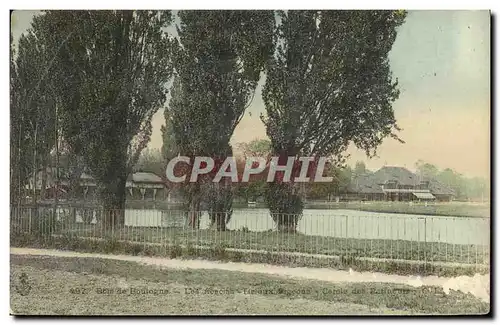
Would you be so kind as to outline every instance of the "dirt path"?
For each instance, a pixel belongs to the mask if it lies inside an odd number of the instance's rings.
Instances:
[[[344,271],[322,268],[316,268],[288,267],[262,264],[204,261],[206,260],[185,260],[162,258],[121,255],[113,255],[41,249],[23,248],[10,248],[10,254],[19,255],[42,255],[66,257],[84,257],[99,258],[129,261],[165,268],[188,269],[215,269],[253,273],[259,273],[303,279],[310,279],[331,282],[377,282],[401,284],[405,284],[417,287],[424,285],[439,286],[447,293],[451,290],[457,290],[471,294],[485,301],[489,301],[489,296],[490,274],[482,275],[477,274],[472,277],[462,276],[451,278],[432,276],[421,277],[417,276],[411,276],[391,275],[373,272],[366,272]]]

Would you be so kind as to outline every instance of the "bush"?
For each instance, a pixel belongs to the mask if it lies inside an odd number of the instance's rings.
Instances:
[[[141,244],[133,243],[123,243],[124,247],[124,252],[131,255],[136,256],[140,254],[143,250],[143,248]]]
[[[186,246],[186,254],[184,255],[192,257],[197,256],[197,251],[194,246],[191,242],[188,242]]]
[[[62,248],[71,250],[80,248],[78,242],[82,242],[81,241],[75,234],[71,233],[67,234],[65,234],[57,239],[59,239],[59,244]],[[88,246],[92,247],[91,245]]]
[[[272,264],[277,260],[275,256],[271,252],[267,251],[265,255],[265,260],[263,260],[267,263]]]
[[[284,254],[272,254],[269,250],[265,253],[257,252],[246,253],[237,251],[227,251],[224,245],[213,246],[209,249],[194,249],[192,245],[188,244],[187,251],[193,257],[204,259],[230,260],[235,262],[242,261],[254,263],[264,263],[278,265],[285,265],[293,267],[325,267],[344,270],[351,267],[356,271],[370,271],[404,275],[412,274],[448,276],[473,275],[478,272],[484,274],[489,272],[489,267],[466,266],[439,266],[431,264],[417,264],[401,261],[371,261],[361,260],[356,256],[342,256],[338,259],[322,258],[305,258],[301,256],[295,256]],[[133,244],[119,241],[113,237],[108,237],[105,241],[100,240],[84,239],[71,234],[62,236],[44,237],[26,234],[11,235],[11,247],[24,247],[61,249],[88,252],[115,253],[123,252],[134,255],[138,255],[142,253],[147,256],[169,256],[175,258],[182,256],[183,251],[180,245],[164,246]]]
[[[222,244],[218,244],[211,249],[212,253],[212,257],[221,260],[225,260],[228,258],[226,250],[226,246]]]
[[[90,250],[93,252],[99,252],[100,248],[100,242],[97,240],[90,240],[89,245]]]
[[[155,255],[155,251],[153,247],[149,245],[146,245],[143,249],[143,255],[146,256],[150,257]]]
[[[176,258],[182,256],[182,248],[180,245],[176,244],[175,244],[171,246],[169,252],[169,256],[171,259],[175,259]]]
[[[24,247],[28,246],[34,242],[35,240],[32,235],[25,233],[14,233],[16,234],[11,233],[10,238],[10,245],[16,247],[14,246]]]
[[[120,248],[120,242],[114,237],[109,237],[102,242],[103,245],[102,246],[103,252],[107,254],[115,252]]]
[[[232,260],[236,262],[242,262],[240,261],[244,260],[244,256],[242,252],[238,251],[234,251],[232,255]]]
[[[345,265],[346,266],[358,266],[360,261],[359,260],[356,256],[350,255],[346,256],[344,255],[342,256],[341,257],[341,264]]]

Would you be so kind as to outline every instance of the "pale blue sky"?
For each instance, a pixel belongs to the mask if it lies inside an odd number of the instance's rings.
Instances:
[[[352,156],[350,163],[363,159],[369,168],[376,169],[386,164],[413,168],[416,161],[422,159],[438,165],[443,168],[448,167],[472,176],[489,176],[490,62],[490,13],[486,11],[410,11],[405,24],[400,27],[396,41],[390,54],[390,60],[393,73],[399,80],[401,96],[393,105],[398,122],[403,129],[399,136],[407,143],[401,144],[391,139],[386,140],[379,150],[379,158],[368,160],[361,151],[350,148]],[[245,142],[257,138],[265,137],[264,127],[259,118],[259,114],[265,110],[260,95],[260,85],[254,100],[234,134],[232,142]],[[34,12],[20,11],[14,13],[12,31],[15,39],[29,27]],[[160,126],[164,123],[163,115],[160,110],[153,118],[154,129],[150,147],[161,147],[161,137]]]

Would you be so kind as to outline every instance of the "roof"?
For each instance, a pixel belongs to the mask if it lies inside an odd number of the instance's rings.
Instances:
[[[418,198],[419,199],[435,199],[435,198],[431,193],[419,192],[413,192],[412,194]]]
[[[153,173],[149,172],[136,172],[131,175],[131,179],[133,182],[150,183],[164,183],[164,182],[161,177]],[[127,179],[130,179],[130,175],[129,178]]]
[[[377,182],[376,178],[371,174],[365,174],[359,176],[352,180],[351,184],[349,186],[349,192],[365,193],[368,194],[383,193],[381,186]]]
[[[130,183],[154,184],[156,185],[149,185],[149,187],[158,188],[165,186],[165,183],[162,178],[155,174],[151,172],[136,172],[128,175],[126,185],[128,188]],[[80,176],[80,181],[82,185],[87,186],[96,186],[97,183],[93,176],[86,172],[82,172]],[[54,168],[47,168],[46,188],[54,187],[55,179],[52,175],[57,170]],[[65,175],[60,172],[59,183],[60,186],[65,184],[69,186],[69,179],[68,175]],[[36,187],[41,189],[42,179],[41,174],[44,169],[39,169],[36,180]],[[25,185],[26,188],[33,188],[33,177],[28,178],[28,184]]]
[[[83,171],[80,177],[82,179],[94,180],[92,179],[94,178],[90,175],[84,172]]]
[[[160,177],[153,173],[149,172],[135,172],[137,173],[130,174],[128,175],[127,180],[129,181],[147,183],[163,183],[163,181]],[[94,180],[94,178],[90,175],[84,172],[81,175],[81,179],[90,180]]]
[[[354,178],[352,182],[351,191],[359,193],[365,193],[369,194],[376,193],[383,193],[381,186],[391,181],[397,181],[401,185],[409,185],[414,186],[420,184],[420,178],[407,169],[402,167],[397,167],[387,166],[382,168],[371,174],[364,174]]]
[[[423,181],[429,181],[429,191],[435,195],[454,195],[454,191],[440,182],[434,179],[424,179],[413,173],[409,170],[403,167],[385,166],[373,173],[360,175],[353,179],[349,188],[349,192],[356,193],[371,194],[380,193],[384,193],[381,186],[391,181],[397,181],[399,185],[406,186],[417,186]]]
[[[400,167],[386,166],[373,173],[373,175],[376,181],[379,185],[385,184],[390,181],[397,181],[401,185],[409,185],[414,186],[420,184],[420,178],[416,175],[404,167]]]

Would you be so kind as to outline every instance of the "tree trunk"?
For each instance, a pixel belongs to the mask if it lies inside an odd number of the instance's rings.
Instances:
[[[278,231],[285,232],[296,232],[297,225],[302,216],[303,208],[303,203],[301,198],[294,187],[294,184],[288,183],[270,183],[266,195],[266,202],[270,210],[273,219],[276,225]]]
[[[230,178],[224,178],[214,184],[212,177],[216,176],[214,173],[208,180],[206,184],[207,194],[208,198],[207,202],[210,220],[211,222],[211,228],[215,228],[219,231],[226,231],[226,226],[232,215],[232,205],[233,199],[232,184]],[[221,151],[215,159],[220,162],[224,162],[228,157],[232,156],[232,149],[230,145],[226,144],[225,150]]]
[[[201,215],[200,210],[200,204],[199,199],[198,197],[194,197],[191,201],[189,210],[188,215],[188,220],[190,228],[195,229],[199,229],[200,227],[200,219]]]
[[[46,195],[47,177],[47,167],[45,163],[42,166],[41,181],[40,196],[40,200],[42,200],[46,199]]]
[[[229,212],[212,212],[210,213],[211,223],[211,227],[212,229],[216,229],[218,231],[226,231],[227,229],[227,223],[229,218],[230,220]]]
[[[288,220],[286,221],[281,223],[277,223],[277,230],[280,232],[290,233],[294,233],[298,230],[296,230],[298,220]]]
[[[11,161],[10,159],[11,181],[10,192],[11,204],[18,203],[18,211],[19,211],[21,196],[21,170],[22,166],[21,161],[21,150],[22,126],[19,115],[18,111],[13,109],[11,104],[11,146],[10,153]]]
[[[104,185],[101,190],[101,197],[103,209],[104,215],[103,213],[102,220],[103,224],[107,227],[111,227],[113,229],[116,227],[122,227],[125,223],[125,207],[126,191],[125,187],[126,183],[126,175],[120,177],[116,180]]]
[[[10,162],[10,203],[13,204],[18,203],[20,199],[20,194],[21,174],[20,170],[21,168],[20,155],[20,151],[11,144],[11,148],[10,153],[11,151]]]
[[[181,188],[184,203],[183,208],[185,215],[186,227],[193,229],[199,229],[200,225],[200,197],[198,184],[194,183],[188,183],[190,184],[185,184],[183,188]]]
[[[222,184],[217,183],[212,185],[209,189],[209,198],[208,203],[209,209],[209,215],[211,223],[211,228],[215,228],[218,231],[226,231],[227,227],[226,226],[230,219],[232,215],[232,205],[233,197],[230,183]]]
[[[80,183],[80,179],[84,169],[84,165],[82,159],[74,154],[70,153],[69,162],[70,167],[69,184],[69,198],[72,200],[77,200],[79,195]]]
[[[36,207],[37,199],[37,194],[36,190],[37,186],[37,173],[38,171],[36,157],[37,159],[37,148],[36,144],[37,138],[37,125],[35,126],[34,143],[33,160],[33,164],[32,168],[33,172],[33,202]]]
[[[19,186],[18,182],[19,178],[19,174],[15,166],[12,162],[13,159],[11,159],[10,178],[11,178],[10,185],[10,204],[12,205],[16,203],[17,203],[18,197],[19,188],[17,187]]]

